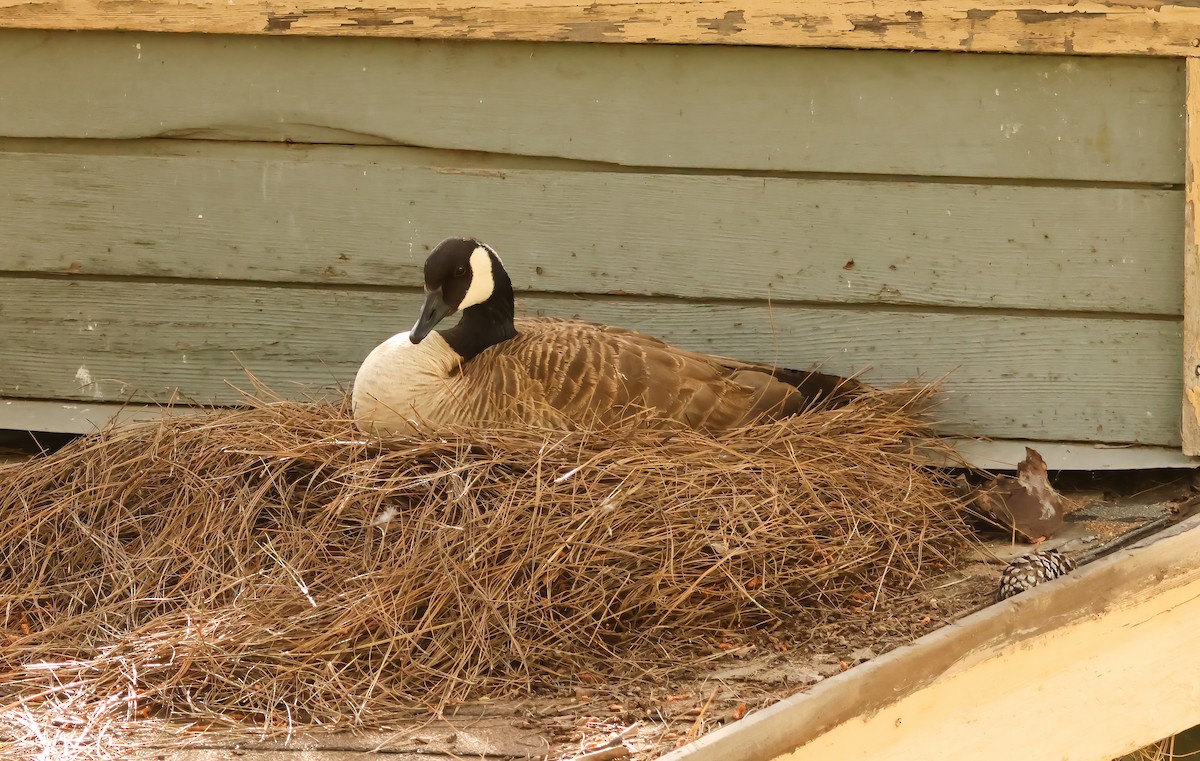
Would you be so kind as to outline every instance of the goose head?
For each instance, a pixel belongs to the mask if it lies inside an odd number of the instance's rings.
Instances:
[[[408,336],[412,344],[419,344],[444,319],[460,311],[464,314],[457,327],[439,332],[455,351],[467,360],[489,346],[515,336],[514,315],[514,297],[511,282],[495,250],[474,238],[450,238],[437,245],[426,260],[424,267],[425,298],[420,314]]]

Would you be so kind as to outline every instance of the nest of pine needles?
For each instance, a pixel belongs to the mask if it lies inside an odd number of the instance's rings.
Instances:
[[[927,388],[871,392],[842,408],[736,430],[719,436],[633,427],[570,433],[521,428],[402,440],[385,451],[362,438],[343,403],[251,399],[245,409],[196,412],[84,436],[61,450],[0,471],[0,713],[54,706],[90,722],[106,716],[126,722],[142,717],[221,721],[235,716],[269,731],[295,726],[369,727],[402,710],[575,682],[585,672],[616,681],[660,676],[700,656],[696,645],[716,631],[749,628],[900,594],[951,564],[963,542],[966,508],[943,476],[928,466]]]

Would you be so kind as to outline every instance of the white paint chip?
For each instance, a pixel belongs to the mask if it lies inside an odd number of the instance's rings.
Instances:
[[[102,397],[103,393],[86,366],[81,364],[75,375],[75,379],[82,389],[87,389],[90,394],[93,398],[98,399]]]

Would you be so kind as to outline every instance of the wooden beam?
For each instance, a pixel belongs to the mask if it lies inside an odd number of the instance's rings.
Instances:
[[[919,4],[894,0],[752,0],[718,3],[707,0],[642,1],[638,0],[490,0],[482,3],[454,0],[409,4],[371,0],[340,5],[324,0],[304,0],[233,3],[228,0],[130,0],[116,4],[108,0],[0,0],[0,27],[75,30],[140,30],[145,31],[506,40],[716,44],[1081,54],[1188,55],[1200,46],[1200,8],[1187,0],[1152,4],[1141,0],[1075,0],[1052,2],[1021,0],[924,0]]]
[[[1186,137],[1184,280],[1184,389],[1182,431],[1183,452],[1188,455],[1200,455],[1200,226],[1196,205],[1200,203],[1200,57],[1188,57],[1186,65]]]
[[[1200,685],[1195,678],[1200,652],[1195,645],[1195,623],[1200,611],[1200,520],[1199,516],[1131,548],[1084,567],[1069,576],[1009,599],[717,732],[680,751],[664,756],[662,761],[813,761],[825,759],[911,761],[933,757],[1004,761],[1016,755],[1077,761],[1106,761],[1200,723]],[[1026,746],[1023,752],[1014,752],[1014,743]]]

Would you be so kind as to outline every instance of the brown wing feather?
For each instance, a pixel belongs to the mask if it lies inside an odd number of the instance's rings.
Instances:
[[[745,424],[757,419],[792,415],[814,406],[839,406],[866,388],[857,381],[684,351],[653,337],[625,329],[582,322],[546,318],[517,320],[518,337],[486,350],[463,366],[463,380],[470,384],[477,419],[505,420],[515,416],[557,427],[573,424],[612,423],[638,409],[652,409],[658,417],[702,430],[716,431]]]

